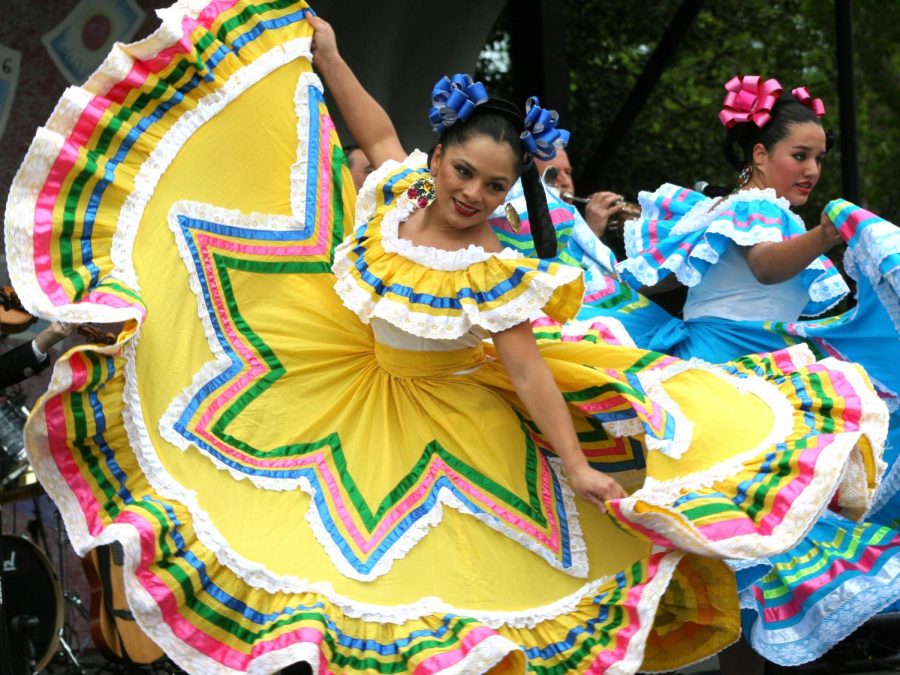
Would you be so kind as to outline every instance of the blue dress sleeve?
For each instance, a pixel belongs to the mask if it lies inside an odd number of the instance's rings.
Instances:
[[[900,228],[877,215],[844,199],[836,199],[826,205],[825,212],[841,233],[848,246],[844,260],[846,272],[858,281],[864,276],[869,284],[876,292],[882,305],[886,308],[897,331],[900,331]]]

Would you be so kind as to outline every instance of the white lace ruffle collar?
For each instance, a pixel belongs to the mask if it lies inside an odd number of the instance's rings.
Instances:
[[[676,225],[671,229],[671,235],[679,235],[700,229],[719,219],[721,215],[738,203],[747,203],[757,201],[764,201],[772,203],[788,215],[792,222],[803,230],[807,229],[802,220],[791,210],[789,201],[783,197],[778,197],[774,189],[770,188],[749,188],[732,194],[710,205],[711,200],[705,199],[692,206]],[[650,197],[655,200],[659,190]],[[734,235],[741,235],[736,230]],[[751,240],[754,235],[748,236]]]
[[[670,230],[669,236],[684,236],[698,230],[708,229],[712,233],[728,238],[740,246],[751,246],[758,243],[784,240],[785,234],[779,229],[763,223],[755,224],[747,230],[740,230],[734,227],[729,217],[724,215],[737,204],[765,201],[779,208],[799,232],[807,231],[802,219],[791,210],[787,199],[778,196],[773,188],[748,188],[718,201],[705,198],[693,205]],[[807,292],[811,302],[818,306],[805,308],[801,316],[813,316],[823,313],[835,305],[849,292],[849,288],[836,269],[827,265],[827,256],[820,255],[806,266],[805,271],[816,273],[816,277],[807,281]],[[659,270],[641,261],[639,257],[644,245],[641,225],[645,217],[626,222],[624,237],[628,259],[617,264],[617,269],[630,271],[643,285],[651,286],[659,282]],[[660,268],[670,270],[682,284],[691,287],[698,283],[703,275],[689,262],[693,258],[698,258],[710,264],[717,264],[719,256],[710,246],[701,244],[690,252],[686,261],[673,265],[666,260]],[[652,193],[644,193],[638,198],[643,208],[647,208],[671,192],[683,189],[673,184],[665,184]]]
[[[473,244],[465,248],[453,251],[422,245],[418,245],[407,239],[401,238],[399,234],[399,226],[419,207],[404,194],[398,200],[397,206],[385,214],[381,223],[382,246],[386,252],[397,254],[425,267],[443,271],[456,271],[463,270],[474,264],[481,263],[493,258],[512,260],[523,258],[522,253],[510,248],[504,248],[498,252],[488,252],[483,247]]]

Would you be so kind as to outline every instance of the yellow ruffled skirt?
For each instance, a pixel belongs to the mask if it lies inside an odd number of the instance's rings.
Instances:
[[[76,351],[58,365],[58,382],[72,381],[70,390],[51,397],[38,414],[50,430],[64,407],[70,441],[41,437],[39,423],[31,424],[32,446],[48,446],[52,463],[38,451],[41,474],[62,476],[53,496],[101,542],[112,535],[124,541],[134,568],[128,593],[140,621],[176,657],[193,669],[264,670],[302,659],[331,672],[521,672],[526,665],[556,672],[630,672],[673,668],[711,655],[736,639],[740,627],[733,575],[722,561],[703,556],[744,557],[787,548],[806,530],[839,486],[849,503],[874,480],[875,463],[865,425],[859,425],[859,398],[817,397],[800,405],[800,384],[858,377],[853,369],[798,368],[799,354],[784,353],[747,365],[769,374],[770,381],[690,366],[659,354],[596,342],[596,330],[543,338],[538,344],[570,406],[588,458],[638,491],[603,514],[573,496],[558,463],[517,399],[490,346],[452,352],[410,352],[375,344],[371,330],[341,305],[326,274],[299,281],[287,314],[266,301],[242,304],[239,323],[219,325],[243,367],[220,360],[191,379],[178,369],[164,382],[155,375],[166,350],[161,341],[141,340],[125,365]],[[114,419],[116,399],[132,411],[98,435],[101,418],[77,401],[94,400]],[[246,277],[244,292],[255,298],[265,280]]]
[[[810,363],[798,352],[747,361],[725,375],[631,348],[606,345],[595,326],[559,336],[540,326],[541,350],[565,396],[589,460],[636,491],[603,514],[573,497],[552,452],[518,400],[490,347],[446,354],[400,352],[375,345],[371,331],[340,303],[333,290],[332,253],[350,226],[354,197],[339,142],[308,59],[310,28],[305,2],[236,2],[171,7],[160,30],[138,45],[120,46],[85,87],[70,89],[37,137],[11,190],[6,226],[11,275],[22,298],[42,316],[66,321],[128,322],[115,346],[80,346],[62,357],[26,428],[29,458],[63,515],[78,552],[115,540],[123,542],[128,602],[140,626],[188,672],[271,672],[301,660],[332,673],[543,672],[629,672],[669,669],[705,657],[736,639],[739,629],[733,575],[719,558],[764,555],[790,547],[833,497],[850,513],[863,510],[876,479],[880,424],[867,382],[853,367]]]

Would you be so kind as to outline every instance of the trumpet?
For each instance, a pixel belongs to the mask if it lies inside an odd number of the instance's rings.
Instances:
[[[641,214],[641,208],[639,204],[621,199],[614,204],[625,204],[620,210],[610,216],[607,225],[607,229],[621,229],[627,221],[637,219]]]
[[[559,174],[559,169],[555,166],[548,166],[542,174],[541,181],[545,186],[556,188],[556,184]],[[560,198],[568,202],[572,202],[585,205],[590,201],[589,198],[579,197],[568,191],[559,193]]]
[[[636,203],[628,201],[624,199],[619,199],[611,205],[614,206],[623,205],[621,209],[609,216],[607,227],[613,229],[621,228],[627,220],[631,220],[640,216],[641,210],[640,206]],[[546,186],[556,188],[556,184],[559,174],[559,169],[554,166],[550,166],[545,169],[540,179]],[[572,192],[566,191],[559,193],[561,199],[568,202],[586,205],[592,200],[588,197],[581,197],[574,195]]]
[[[576,196],[570,192],[561,192],[561,198],[566,201],[582,204],[586,205],[590,200],[589,198],[580,197]]]

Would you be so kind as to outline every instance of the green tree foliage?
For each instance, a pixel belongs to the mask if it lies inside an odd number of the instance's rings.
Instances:
[[[611,188],[631,196],[667,181],[689,186],[699,179],[725,186],[734,186],[736,178],[719,149],[725,131],[716,118],[725,92],[723,84],[735,74],[759,74],[777,79],[788,89],[803,85],[826,103],[825,127],[838,132],[839,115],[833,2],[821,0],[708,0],[631,128],[608,163],[599,185],[578,184],[579,192]],[[565,4],[567,53],[571,94],[569,115],[563,124],[573,132],[570,153],[577,176],[583,174],[607,128],[635,82],[679,6],[681,0],[653,0],[637,3],[626,0],[568,0]],[[861,193],[865,205],[898,223],[900,216],[900,129],[896,111],[900,109],[900,53],[895,46],[900,33],[900,3],[859,0],[854,3],[854,52]],[[840,195],[840,140],[827,160],[820,184],[802,213],[807,222],[818,222],[818,213],[827,201]],[[490,64],[482,62],[481,73],[501,91],[508,87],[508,73],[491,72]],[[502,18],[491,39],[503,43],[505,29]],[[511,1],[507,11],[516,11],[516,3]]]

